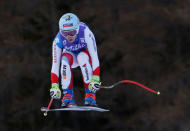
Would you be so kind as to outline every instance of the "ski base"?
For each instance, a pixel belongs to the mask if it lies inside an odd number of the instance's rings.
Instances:
[[[71,107],[59,108],[53,109],[49,109],[46,107],[42,107],[41,110],[42,112],[51,111],[92,111],[103,112],[107,112],[111,110],[109,110],[97,107],[89,106],[73,106]]]

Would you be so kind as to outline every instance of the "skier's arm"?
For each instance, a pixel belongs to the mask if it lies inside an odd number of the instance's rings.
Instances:
[[[99,78],[100,74],[100,66],[98,56],[96,43],[95,38],[93,34],[88,27],[87,29],[86,27],[85,32],[85,40],[87,44],[87,46],[92,62],[93,76],[98,76]]]
[[[98,57],[96,42],[94,35],[90,30],[88,27],[85,29],[85,40],[87,44],[88,51],[90,55],[92,62],[92,66],[93,74],[92,81],[94,80],[98,82],[100,81],[100,65]]]
[[[59,47],[59,43],[60,41],[58,37],[56,37],[53,42],[52,49],[52,61],[51,76],[51,83],[58,83],[59,74],[60,62],[61,58],[62,48]]]

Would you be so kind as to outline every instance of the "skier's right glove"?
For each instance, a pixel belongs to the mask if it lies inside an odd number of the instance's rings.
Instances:
[[[50,96],[54,99],[60,99],[61,97],[61,92],[59,88],[59,84],[55,83],[52,83],[51,87],[52,86],[50,90]]]

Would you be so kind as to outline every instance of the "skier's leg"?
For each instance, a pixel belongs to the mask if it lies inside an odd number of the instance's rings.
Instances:
[[[62,106],[66,107],[67,106],[74,104],[73,91],[73,76],[71,67],[73,63],[73,60],[74,58],[72,54],[67,52],[68,53],[64,53],[62,54],[61,67],[61,76],[62,86],[64,97],[63,95],[62,102]]]
[[[96,94],[91,92],[90,91],[88,88],[88,86],[91,81],[93,73],[92,70],[91,62],[90,57],[87,51],[83,51],[79,53],[77,57],[77,60],[82,72],[83,80],[85,88],[85,105],[89,105],[96,106]]]

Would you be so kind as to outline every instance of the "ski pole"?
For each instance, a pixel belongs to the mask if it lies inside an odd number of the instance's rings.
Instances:
[[[53,99],[52,97],[49,103],[46,111],[45,110],[44,116],[47,116],[47,113],[53,101]]]
[[[124,80],[117,82],[112,85],[108,86],[101,86],[100,88],[110,89],[113,88],[118,85],[124,83],[131,83],[139,86],[149,91],[158,95],[160,95],[160,92],[158,91],[153,90],[137,82],[129,80]]]

